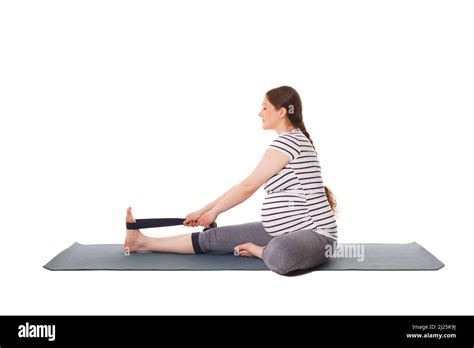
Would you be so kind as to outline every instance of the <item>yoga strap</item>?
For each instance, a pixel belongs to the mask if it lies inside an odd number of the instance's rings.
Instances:
[[[186,219],[179,218],[155,218],[151,219],[136,219],[136,223],[125,223],[128,230],[139,229],[168,226],[181,225]],[[208,229],[217,227],[217,225],[214,221],[209,227],[204,228],[203,232]]]

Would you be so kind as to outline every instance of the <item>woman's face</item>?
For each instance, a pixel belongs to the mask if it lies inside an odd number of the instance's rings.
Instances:
[[[274,106],[270,103],[266,97],[265,97],[262,104],[262,109],[259,114],[260,117],[262,117],[262,126],[264,130],[271,129],[275,129],[275,127],[281,120],[283,116],[284,118],[284,113],[285,109],[280,107],[280,111],[276,110]]]

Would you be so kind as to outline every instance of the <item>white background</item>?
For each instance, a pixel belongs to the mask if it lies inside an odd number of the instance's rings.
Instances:
[[[474,68],[474,4],[468,1],[167,1],[1,1],[0,6],[0,111],[1,191],[0,314],[474,314],[472,275],[473,264],[472,179]],[[303,101],[304,121],[318,151],[325,184],[332,189],[339,203],[339,243],[364,242],[410,243],[415,240],[447,265],[439,271],[413,272],[316,272],[296,277],[284,277],[272,272],[108,272],[52,272],[41,267],[71,243],[122,243],[125,235],[125,210],[131,205],[136,218],[181,217],[206,205],[250,174],[277,133],[263,130],[258,112],[266,90],[285,84],[297,88]],[[251,199],[217,217],[219,226],[259,220],[264,192],[262,187]],[[186,233],[203,229],[181,226],[143,231],[154,236]]]

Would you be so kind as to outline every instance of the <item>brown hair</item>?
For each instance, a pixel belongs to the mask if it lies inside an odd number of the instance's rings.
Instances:
[[[278,110],[282,107],[286,109],[287,117],[295,128],[299,128],[309,140],[314,148],[313,142],[303,122],[302,105],[300,96],[294,88],[287,86],[281,86],[268,91],[265,96],[274,107]],[[326,196],[333,212],[335,213],[337,204],[334,196],[332,192],[328,187],[324,186]]]

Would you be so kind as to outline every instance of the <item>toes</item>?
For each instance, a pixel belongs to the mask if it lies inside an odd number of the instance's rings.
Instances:
[[[128,222],[136,222],[131,212],[132,207],[128,207],[127,209],[127,213],[126,220]]]
[[[238,245],[234,248],[234,255],[237,256],[251,257],[255,255],[251,252],[251,248],[253,244],[249,242],[246,243]]]
[[[234,248],[234,255],[237,256],[242,256],[247,257],[251,256],[251,254],[248,249],[247,246],[248,243],[243,243],[245,244],[238,245],[235,247]]]

